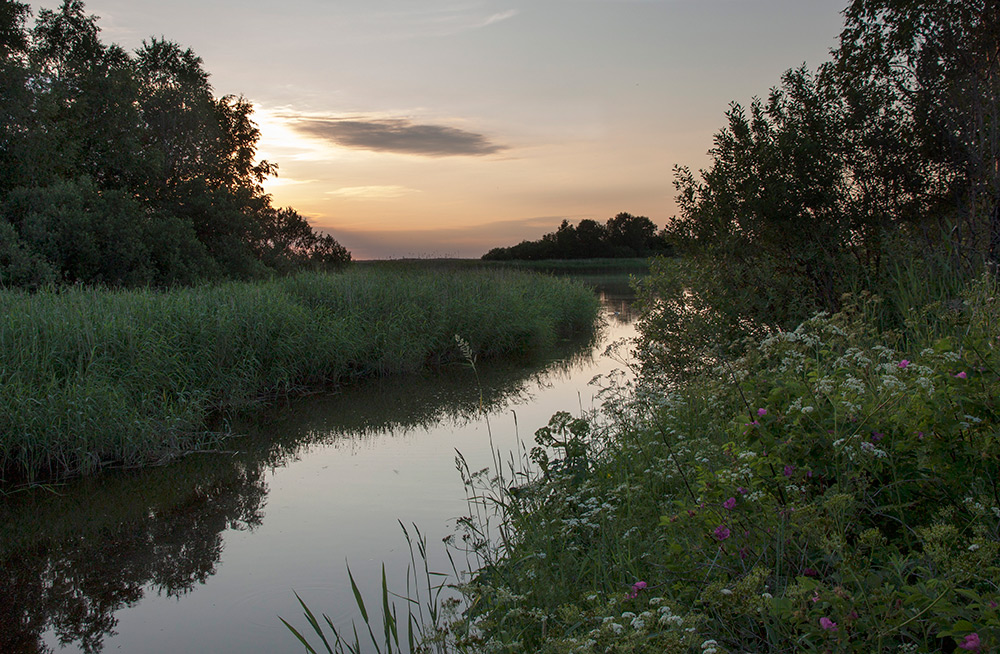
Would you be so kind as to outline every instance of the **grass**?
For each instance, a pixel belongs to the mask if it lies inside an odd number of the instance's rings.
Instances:
[[[142,466],[194,448],[209,447],[228,432],[228,417],[256,409],[262,399],[362,377],[403,373],[460,359],[453,336],[460,334],[480,358],[532,355],[551,347],[562,336],[591,328],[596,314],[596,301],[586,287],[563,280],[516,271],[359,268],[337,275],[308,274],[261,283],[235,283],[167,291],[72,288],[33,294],[0,290],[0,468],[7,483],[91,472],[108,465]]]

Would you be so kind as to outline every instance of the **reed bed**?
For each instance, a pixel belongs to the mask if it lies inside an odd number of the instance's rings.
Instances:
[[[429,271],[365,268],[337,275],[307,274],[260,283],[234,283],[166,291],[69,288],[32,294],[0,290],[0,466],[6,483],[92,472],[107,465],[144,466],[189,450],[207,447],[227,432],[225,418],[258,407],[261,399],[368,376],[402,373],[461,359],[453,337],[459,333],[479,357],[524,356],[550,348],[560,337],[592,326],[598,303],[584,286],[564,280],[508,270]]]

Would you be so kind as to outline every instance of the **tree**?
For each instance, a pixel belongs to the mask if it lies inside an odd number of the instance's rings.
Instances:
[[[275,211],[262,182],[276,171],[275,165],[257,158],[258,129],[252,118],[252,103],[236,94],[215,98],[200,57],[167,39],[149,39],[132,56],[117,46],[101,43],[97,17],[86,14],[82,0],[64,0],[57,10],[40,10],[33,29],[26,31],[27,6],[9,0],[0,7],[0,228],[17,236],[0,255],[0,273],[6,281],[39,277],[26,274],[38,257],[59,280],[116,284],[183,283],[220,275],[243,278],[259,276],[276,267],[286,272],[301,266],[335,267],[349,261],[350,256],[330,235],[320,235],[294,210]]]
[[[657,248],[656,237],[657,226],[648,218],[643,216],[634,216],[625,212],[621,212],[606,222],[607,241],[612,248],[619,248],[618,252],[613,256],[642,256]]]
[[[28,5],[11,0],[6,0],[0,4],[0,62],[24,52],[27,47],[27,36],[24,30],[24,24],[30,12]]]
[[[846,23],[835,58],[846,88],[877,89],[890,97],[903,119],[911,124],[905,143],[911,150],[910,158],[921,157],[925,160],[922,192],[926,210],[933,211],[951,205],[951,223],[938,231],[949,236],[970,264],[987,257],[995,263],[1000,262],[1000,5],[993,0],[853,0],[845,11]]]

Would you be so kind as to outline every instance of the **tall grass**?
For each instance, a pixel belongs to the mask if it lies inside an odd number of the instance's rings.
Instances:
[[[430,271],[368,268],[337,275],[309,274],[262,283],[236,283],[167,291],[74,288],[33,294],[0,290],[0,467],[7,482],[89,472],[108,464],[141,466],[192,448],[209,446],[226,428],[225,417],[251,408],[266,397],[367,376],[400,373],[460,359],[453,337],[460,333],[479,357],[524,356],[551,347],[560,336],[590,327],[596,314],[596,301],[586,288],[568,281],[511,271]]]

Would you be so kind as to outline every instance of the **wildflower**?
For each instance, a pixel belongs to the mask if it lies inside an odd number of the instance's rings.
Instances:
[[[626,596],[627,599],[633,599],[637,597],[639,592],[647,587],[647,583],[644,581],[641,581],[634,583],[631,590]]]
[[[877,442],[883,438],[884,434],[880,432],[872,432],[872,436],[871,439],[873,442]]]
[[[759,408],[757,411],[757,415],[760,417],[767,415],[767,409],[765,408]]]
[[[966,379],[968,374],[964,371],[962,371],[954,375],[957,378],[962,379]]]
[[[785,465],[783,469],[783,474],[787,477],[791,477],[794,472],[795,468],[794,466],[790,465]]]
[[[729,528],[721,524],[715,528],[714,533],[715,536],[720,542],[729,538],[731,533]]]
[[[909,360],[903,359],[897,364],[899,368],[904,369],[908,367],[910,363]]]
[[[746,495],[748,491],[747,490],[747,489],[741,486],[736,489],[738,493],[742,495]]]
[[[803,569],[803,573],[805,576],[812,577],[816,577],[818,574],[816,570],[811,568],[812,567],[807,567]]]
[[[726,509],[730,510],[734,508],[736,504],[736,501],[734,497],[730,497],[730,498],[726,500],[723,504],[723,505]]]
[[[963,641],[957,646],[961,649],[977,652],[980,651],[981,644],[980,642],[980,638],[976,632],[974,632],[967,635]]]
[[[815,603],[819,602],[821,598],[816,590],[813,595],[810,599],[813,603]]]
[[[838,624],[826,617],[821,617],[819,621],[821,626],[824,630],[831,631],[836,631],[838,627]]]

